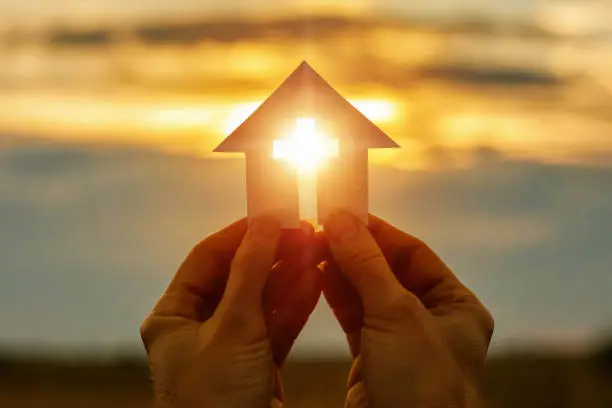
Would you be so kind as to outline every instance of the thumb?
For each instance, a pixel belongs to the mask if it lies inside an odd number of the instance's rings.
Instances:
[[[341,212],[331,215],[324,227],[331,253],[338,267],[355,288],[359,295],[363,305],[365,317],[394,317],[385,315],[394,312],[392,306],[396,305],[398,301],[405,301],[410,295],[401,285],[394,275],[381,250],[368,230],[366,225],[348,213]]]
[[[251,221],[247,232],[233,259],[225,291],[222,299],[217,310],[217,314],[233,327],[256,324],[259,328],[263,323],[263,317],[262,294],[269,274],[274,263],[281,229],[278,221],[272,217],[264,216]]]

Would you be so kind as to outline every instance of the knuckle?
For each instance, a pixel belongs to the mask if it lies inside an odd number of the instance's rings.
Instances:
[[[149,346],[157,335],[157,331],[155,326],[154,319],[150,316],[145,319],[141,325],[140,329],[140,333],[141,339],[145,347]]]
[[[433,252],[433,251],[429,245],[425,241],[418,239],[416,239],[414,245],[414,252],[421,252],[428,253]]]
[[[346,254],[345,258],[345,262],[350,265],[361,268],[376,264],[386,260],[380,251],[370,250],[355,248],[351,248]]]
[[[157,342],[159,342],[168,335],[189,328],[192,323],[186,319],[177,319],[173,317],[159,316],[154,312],[147,317],[141,325],[140,330],[140,337],[148,354]]]
[[[396,293],[390,295],[382,302],[380,312],[388,320],[404,320],[414,318],[422,306],[416,296],[405,290],[401,290]]]
[[[188,259],[198,259],[207,258],[211,256],[211,247],[212,245],[210,236],[208,237],[198,243],[193,247],[188,256]]]
[[[484,306],[480,306],[477,310],[475,316],[480,329],[481,329],[485,336],[488,342],[490,341],[493,335],[494,330],[495,326],[495,322],[493,317],[491,313]]]
[[[443,268],[447,269],[447,267],[434,250],[426,243],[420,240],[419,242],[408,256],[409,261],[414,265],[415,264],[421,266],[427,265],[430,267],[434,266],[437,270]]]
[[[156,315],[154,312],[146,318],[141,325],[140,332],[141,339],[144,345],[148,348],[156,341],[165,334],[177,329],[177,323],[182,324],[182,321],[170,317],[160,316]]]

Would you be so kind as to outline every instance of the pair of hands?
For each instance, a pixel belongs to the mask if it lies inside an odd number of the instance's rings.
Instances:
[[[346,401],[346,407],[415,407],[466,408],[480,406],[480,389],[486,356],[493,329],[493,321],[487,310],[424,243],[371,215],[368,227],[350,215],[340,212],[330,217],[322,233],[315,234],[311,226],[304,224],[302,231],[282,231],[274,218],[262,217],[249,224],[242,220],[207,238],[196,247],[182,264],[168,288],[142,326],[141,333],[149,357],[158,403],[174,407],[253,408],[283,407],[283,398],[280,370],[294,342],[323,293],[345,333],[354,359]]]

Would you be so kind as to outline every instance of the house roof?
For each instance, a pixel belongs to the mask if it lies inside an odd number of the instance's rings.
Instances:
[[[322,125],[328,133],[341,140],[349,140],[356,146],[366,148],[394,148],[398,145],[327,83],[305,60],[258,109],[236,129],[216,148],[214,152],[244,152],[269,147],[273,139],[278,139],[296,117],[314,117],[317,121],[317,126]]]

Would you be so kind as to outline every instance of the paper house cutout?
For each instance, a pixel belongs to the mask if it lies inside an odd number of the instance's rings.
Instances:
[[[216,148],[214,152],[244,152],[246,158],[247,212],[249,218],[265,214],[276,215],[284,228],[290,229],[299,227],[298,173],[284,162],[275,159],[273,155],[274,142],[290,132],[300,118],[312,118],[326,135],[330,135],[338,141],[338,154],[317,171],[317,207],[319,224],[323,224],[332,211],[343,209],[367,222],[369,201],[368,192],[368,148],[398,148],[397,144],[345,99],[304,61],[266,101]]]

